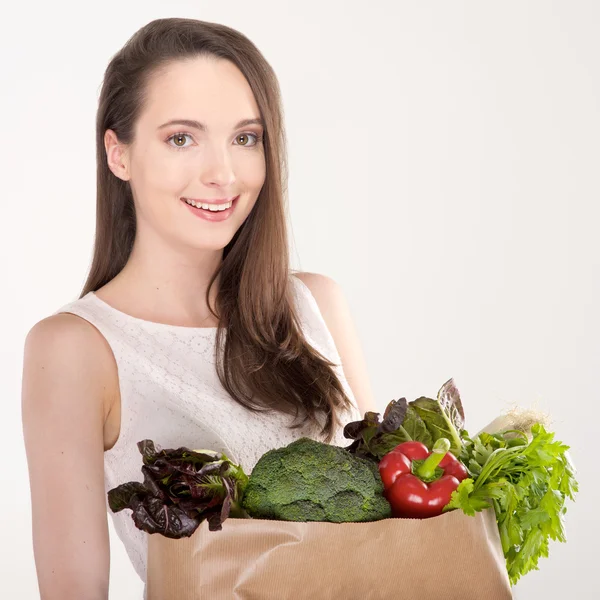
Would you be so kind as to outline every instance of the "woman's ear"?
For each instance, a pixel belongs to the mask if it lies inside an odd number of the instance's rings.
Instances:
[[[116,176],[125,181],[130,180],[129,169],[129,156],[128,147],[120,143],[114,131],[110,129],[105,131],[104,142],[107,158],[107,162],[110,169]]]

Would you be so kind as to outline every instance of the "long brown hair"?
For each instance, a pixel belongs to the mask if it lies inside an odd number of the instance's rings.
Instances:
[[[279,84],[272,68],[254,44],[241,33],[225,25],[184,18],[166,18],[152,21],[136,32],[112,58],[105,72],[96,119],[97,169],[96,231],[93,256],[89,274],[80,297],[103,286],[123,269],[131,252],[136,232],[136,216],[130,184],[114,175],[108,166],[104,138],[106,129],[112,129],[122,144],[133,142],[135,123],[146,97],[148,83],[153,75],[179,60],[205,56],[229,60],[239,68],[251,87],[265,125],[264,142],[266,178],[253,210],[223,251],[223,260],[209,282],[206,298],[210,311],[219,320],[215,351],[218,376],[223,386],[233,399],[252,411],[272,410],[303,415],[302,420],[289,428],[295,429],[310,421],[320,427],[319,415],[327,417],[320,433],[328,444],[342,423],[338,412],[353,405],[332,367],[337,366],[311,346],[304,337],[291,292],[286,215],[287,177],[286,142]],[[215,313],[209,303],[210,289],[220,273]]]

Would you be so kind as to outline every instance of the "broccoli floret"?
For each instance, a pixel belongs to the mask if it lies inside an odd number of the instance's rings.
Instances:
[[[295,521],[357,522],[378,520],[391,517],[391,506],[383,495],[383,486],[377,464],[370,460],[356,456],[343,448],[303,437],[283,447],[267,451],[254,466],[242,500],[242,506],[252,518],[256,518]]]

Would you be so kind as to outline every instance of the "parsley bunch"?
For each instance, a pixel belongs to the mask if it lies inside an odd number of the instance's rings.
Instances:
[[[537,570],[539,557],[547,557],[549,540],[565,542],[564,518],[566,497],[573,500],[579,486],[575,478],[575,469],[568,455],[569,446],[554,440],[554,433],[546,431],[542,423],[536,423],[531,426],[531,436],[519,430],[510,430],[493,434],[482,432],[472,439],[463,431],[462,436],[463,444],[459,458],[468,470],[470,477],[461,482],[444,511],[460,508],[470,516],[493,505],[499,529],[501,541],[511,585],[515,584],[519,578],[531,570]]]

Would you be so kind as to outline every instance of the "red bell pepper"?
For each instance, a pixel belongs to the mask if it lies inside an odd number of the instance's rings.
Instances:
[[[452,492],[457,488],[460,482],[468,476],[468,472],[462,463],[449,451],[450,443],[447,438],[440,438],[435,443],[431,453],[423,443],[414,441],[404,442],[385,455],[379,463],[379,469],[384,487],[384,496],[391,505],[393,517],[426,518],[440,515],[445,505],[449,503]]]

